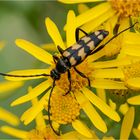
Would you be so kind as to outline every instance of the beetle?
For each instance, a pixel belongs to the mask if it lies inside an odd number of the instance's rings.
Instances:
[[[31,77],[46,76],[50,76],[53,80],[53,82],[49,97],[48,104],[48,117],[49,123],[53,131],[58,135],[60,135],[60,131],[59,134],[53,127],[50,118],[50,101],[51,95],[55,86],[55,81],[60,79],[61,78],[61,74],[68,73],[69,86],[69,90],[63,95],[67,95],[71,90],[71,78],[70,69],[73,67],[76,72],[82,77],[87,79],[89,87],[90,87],[90,82],[89,77],[88,77],[83,73],[76,68],[76,66],[83,62],[87,57],[95,53],[100,50],[112,40],[119,35],[129,29],[133,27],[137,22],[136,23],[129,27],[123,30],[114,36],[104,44],[100,46],[98,46],[102,41],[109,33],[108,31],[102,30],[98,30],[89,34],[80,28],[77,28],[75,33],[76,43],[65,50],[64,50],[59,46],[57,46],[58,50],[61,55],[62,56],[58,57],[55,55],[53,55],[53,59],[55,64],[55,68],[50,71],[50,74],[46,74],[44,73],[36,75],[13,75],[4,73],[0,73],[0,75],[4,76],[15,77]],[[84,33],[86,35],[81,38],[79,38],[79,33],[80,31]]]

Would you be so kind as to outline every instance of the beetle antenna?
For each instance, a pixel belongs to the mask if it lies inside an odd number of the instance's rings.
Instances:
[[[105,46],[106,45],[111,41],[122,33],[134,27],[136,23],[137,24],[139,22],[137,22],[135,23],[131,26],[121,31],[115,35],[109,40],[104,44],[102,45]]]
[[[43,73],[44,74],[40,74],[30,75],[11,75],[13,74],[0,73],[1,76],[16,77],[26,77],[24,78],[29,77],[33,77],[46,76],[51,76],[51,75]]]
[[[53,127],[50,116],[51,116],[50,110],[51,106],[50,105],[50,101],[54,87],[55,87],[55,79],[53,82],[52,88],[50,92],[48,103],[48,119],[50,126],[54,132],[55,134],[59,136],[60,134],[60,132],[57,132]]]

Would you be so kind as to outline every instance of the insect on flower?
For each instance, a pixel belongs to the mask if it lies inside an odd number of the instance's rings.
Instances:
[[[50,100],[53,90],[55,86],[55,81],[60,79],[62,74],[67,72],[68,76],[69,84],[69,88],[67,92],[63,95],[67,95],[71,90],[71,85],[72,81],[71,80],[71,76],[70,69],[73,67],[75,71],[76,72],[82,77],[86,79],[87,79],[89,87],[90,87],[90,82],[89,77],[88,77],[83,73],[76,68],[76,66],[83,62],[86,58],[87,57],[95,53],[100,50],[112,40],[119,35],[129,29],[133,27],[136,23],[131,26],[130,27],[123,30],[117,34],[113,36],[110,40],[108,40],[105,44],[98,46],[101,42],[109,33],[108,31],[103,30],[99,30],[89,34],[79,28],[76,29],[75,35],[76,39],[76,43],[65,50],[64,50],[59,46],[57,46],[58,50],[61,55],[62,56],[58,57],[55,55],[53,55],[53,59],[55,64],[55,68],[50,71],[50,74],[45,74],[45,73],[33,75],[15,75],[3,73],[0,73],[0,75],[4,76],[15,77],[25,77],[25,78],[29,77],[50,76],[53,80],[52,88],[50,92],[48,103],[48,117],[50,125],[53,131],[58,135],[61,134],[55,130],[52,125],[50,118],[51,113],[50,112]],[[80,38],[79,39],[79,35],[80,31],[84,33],[85,35],[84,37]]]

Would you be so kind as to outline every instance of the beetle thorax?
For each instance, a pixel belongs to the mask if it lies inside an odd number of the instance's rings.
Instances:
[[[65,73],[69,68],[66,63],[64,59],[62,58],[60,58],[57,63],[56,66],[56,70],[57,70],[59,74]]]

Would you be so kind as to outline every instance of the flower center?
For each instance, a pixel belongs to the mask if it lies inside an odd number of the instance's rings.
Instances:
[[[126,86],[131,89],[133,90],[137,90],[136,89],[130,86],[127,81],[130,79],[136,78],[140,78],[140,61],[138,62],[136,62],[124,67],[123,70],[125,76],[124,81]]]
[[[138,0],[110,0],[112,1],[108,0],[109,1],[111,2],[112,7],[116,10],[117,10],[121,17],[138,16],[140,15],[140,1]]]
[[[60,124],[64,124],[71,123],[73,121],[79,116],[80,112],[80,106],[75,98],[70,94],[64,96],[61,94],[59,94],[55,92],[53,92],[51,99],[51,109],[50,111],[52,115],[51,116],[52,120]]]
[[[28,135],[28,139],[33,140],[56,140],[57,138],[56,134],[50,129],[52,128],[47,127],[44,129],[42,130],[44,131],[40,130],[34,129],[29,132]]]
[[[125,81],[126,83],[128,79],[133,78],[140,77],[140,62],[135,62],[137,63],[134,63],[130,65],[124,67],[123,70],[125,77]]]
[[[124,90],[120,89],[111,89],[113,90],[109,90],[109,96],[112,100],[113,101],[116,103],[122,104],[125,103],[127,98],[129,97],[130,93],[128,89]]]
[[[75,68],[71,68],[70,70],[71,78],[71,91],[74,92],[77,90],[79,90],[84,86],[88,86],[88,82],[86,78],[84,78],[73,69]],[[94,70],[91,66],[87,60],[83,60],[85,61],[83,62],[79,65],[76,68],[91,80],[92,78],[92,73]],[[68,75],[67,72],[64,74],[62,74],[60,80],[56,81],[56,86],[65,91],[65,94],[69,89],[69,85],[70,83],[68,79]]]

